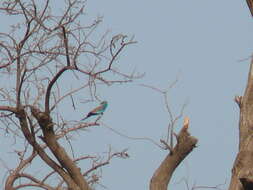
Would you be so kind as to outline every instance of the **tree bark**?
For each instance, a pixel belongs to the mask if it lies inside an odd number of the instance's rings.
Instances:
[[[250,11],[253,18],[253,0],[246,0]]]
[[[155,172],[150,182],[150,190],[167,190],[169,182],[171,178],[174,171],[177,167],[186,157],[193,149],[196,145],[198,140],[194,137],[189,135],[188,129],[189,123],[189,119],[185,118],[184,126],[183,127],[179,133],[177,137],[177,145],[170,152],[166,157],[159,167]]]
[[[252,178],[253,176],[253,59],[252,59],[250,67],[246,89],[243,97],[237,98],[236,101],[240,108],[239,134],[239,151],[236,158],[232,171],[232,175],[229,190],[252,190],[253,182]]]
[[[71,178],[78,187],[79,188],[70,188],[69,186],[69,189],[78,190],[78,189],[83,190],[91,190],[91,189],[88,184],[88,183],[84,178],[81,172],[81,169],[77,167],[73,160],[69,157],[65,150],[60,145],[57,141],[53,128],[54,125],[50,116],[48,113],[42,112],[38,109],[33,107],[31,107],[33,116],[36,118],[43,132],[44,137],[41,137],[47,145],[58,161],[60,163],[61,167],[65,169]]]

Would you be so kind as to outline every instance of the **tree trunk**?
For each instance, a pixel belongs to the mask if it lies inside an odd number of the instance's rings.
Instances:
[[[249,72],[247,86],[243,97],[236,97],[235,101],[238,103],[240,110],[239,133],[239,151],[236,158],[232,171],[232,175],[229,190],[252,190],[253,182],[253,59],[252,59]]]

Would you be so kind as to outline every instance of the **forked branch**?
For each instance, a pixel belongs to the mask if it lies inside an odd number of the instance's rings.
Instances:
[[[190,135],[188,131],[189,125],[189,118],[185,117],[183,126],[181,130],[178,135],[178,141],[175,147],[173,148],[172,153],[170,152],[155,172],[150,182],[150,190],[166,190],[173,173],[177,167],[187,156],[196,146],[198,140],[194,137]]]

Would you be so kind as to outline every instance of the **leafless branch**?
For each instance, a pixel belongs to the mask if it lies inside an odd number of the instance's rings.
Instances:
[[[90,173],[98,169],[99,168],[109,164],[112,158],[117,157],[124,158],[128,158],[129,156],[127,152],[127,149],[124,150],[120,152],[116,152],[112,153],[111,150],[109,150],[107,159],[104,161],[102,161],[98,163],[94,163],[94,164],[90,169],[85,172],[84,172],[83,176],[87,176]]]
[[[169,116],[169,121],[167,129],[167,134],[166,141],[162,140],[159,141],[164,145],[165,145],[165,149],[169,150],[173,149],[174,145],[174,140],[173,140],[175,135],[174,130],[174,128],[179,119],[183,117],[183,114],[185,109],[187,105],[187,103],[184,103],[181,109],[179,114],[176,116],[174,116],[168,101],[168,91],[175,86],[178,81],[178,77],[175,81],[170,84],[168,89],[167,90],[163,90],[153,86],[144,84],[140,84],[140,86],[141,86],[152,89],[153,90],[161,94],[162,94],[164,100],[165,106]],[[169,145],[168,143],[169,141]]]
[[[49,104],[50,104],[49,100],[50,101],[51,90],[53,86],[55,83],[64,72],[71,69],[74,69],[74,67],[70,66],[66,66],[62,68],[54,77],[49,84],[46,91],[45,104],[45,111],[46,113],[50,113]]]
[[[239,107],[240,108],[241,108],[242,102],[243,97],[241,96],[235,96],[234,100],[237,104]]]
[[[64,26],[62,26],[64,41],[65,50],[66,52],[66,56],[67,66],[70,66],[71,65],[69,55],[68,44],[68,40],[66,34],[66,30]]]
[[[111,41],[110,45],[111,59],[109,63],[107,68],[98,72],[95,73],[95,76],[108,71],[111,70],[112,64],[113,64],[115,60],[123,49],[128,45],[133,44],[138,42],[131,40],[133,39],[129,40],[131,41],[125,42],[125,40],[127,37],[127,36],[120,34],[115,36],[114,36]],[[113,53],[112,48],[115,48],[116,47],[115,43],[120,40],[121,40],[119,49],[115,52],[117,53]]]
[[[133,140],[142,140],[151,142],[153,144],[158,147],[162,149],[164,149],[164,147],[160,145],[160,144],[156,142],[152,139],[147,137],[132,137],[124,134],[116,130],[109,126],[104,123],[102,123],[102,125],[110,130],[115,133],[121,136],[122,137]]]
[[[55,176],[60,177],[58,187],[66,186],[70,189],[77,189],[90,190],[89,186],[97,182],[95,171],[105,165],[114,157],[126,158],[128,154],[124,152],[110,153],[107,160],[101,160],[93,165],[87,173],[87,179],[83,178],[82,174],[76,164],[79,161],[87,159],[97,159],[90,156],[82,156],[74,160],[67,153],[57,140],[61,139],[71,144],[71,133],[94,126],[100,125],[98,120],[91,123],[83,123],[76,121],[67,120],[64,116],[61,102],[67,97],[71,98],[73,107],[78,103],[78,99],[73,100],[73,96],[77,97],[81,92],[84,96],[100,98],[97,92],[101,85],[109,85],[130,82],[141,76],[139,75],[124,73],[113,66],[125,47],[136,42],[132,38],[128,39],[125,35],[120,34],[110,38],[107,31],[95,42],[92,35],[102,21],[100,17],[84,26],[81,25],[81,17],[84,12],[86,0],[65,0],[66,5],[60,14],[54,12],[54,6],[49,0],[38,2],[34,0],[20,1],[10,1],[4,0],[0,6],[0,14],[4,13],[15,20],[15,16],[19,18],[10,28],[9,32],[0,32],[0,74],[3,80],[9,79],[8,86],[4,83],[0,90],[0,116],[1,128],[6,133],[11,133],[13,137],[13,143],[17,146],[23,143],[25,147],[23,150],[17,149],[13,151],[19,162],[17,167],[13,169],[8,168],[9,174],[7,178],[5,188],[9,190],[19,189],[27,187],[33,187],[45,189],[55,189],[48,180]],[[36,157],[40,157],[52,170],[41,178],[31,175],[26,169]],[[75,80],[75,84],[71,85],[71,90],[66,90],[64,82],[66,71],[71,71]],[[105,75],[106,71],[113,73],[113,77]],[[100,63],[107,63],[103,68]]]

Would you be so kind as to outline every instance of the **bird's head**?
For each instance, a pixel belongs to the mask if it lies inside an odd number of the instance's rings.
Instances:
[[[107,101],[102,101],[101,104],[102,105],[108,104]]]

